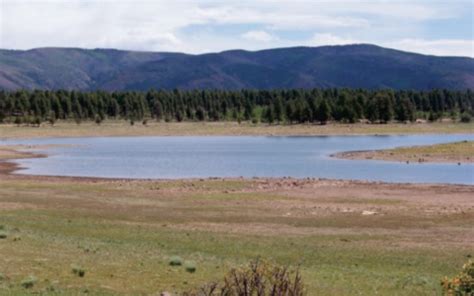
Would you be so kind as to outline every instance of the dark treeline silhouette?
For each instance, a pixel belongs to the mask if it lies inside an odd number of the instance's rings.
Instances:
[[[302,123],[311,122],[324,124],[329,121],[353,123],[362,120],[373,122],[384,123],[395,120],[400,122],[413,121],[418,118],[434,121],[443,117],[460,118],[464,121],[470,120],[474,108],[474,95],[471,90],[461,91],[442,90],[422,91],[365,90],[361,89],[316,89],[308,90],[293,89],[289,90],[242,90],[238,91],[202,90],[180,91],[151,90],[147,92],[109,92],[101,91],[85,92],[58,90],[54,91],[39,90],[33,91],[20,90],[12,92],[0,91],[0,122],[36,124],[47,121],[53,124],[58,119],[64,120],[73,119],[78,123],[84,120],[93,120],[99,123],[106,119],[125,119],[133,123],[138,120],[145,122],[149,119],[169,121],[245,121],[273,123]]]

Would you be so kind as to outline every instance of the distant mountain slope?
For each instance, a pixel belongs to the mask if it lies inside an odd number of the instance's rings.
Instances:
[[[344,46],[304,47],[273,49],[252,52],[239,50],[197,55],[189,55],[177,53],[141,52],[100,49],[91,50],[68,48],[43,48],[24,51],[0,50],[0,88],[5,89],[60,89],[90,90],[94,89],[117,90],[146,90],[152,88],[174,88],[191,89],[195,88],[230,89],[250,88],[259,89],[282,88],[342,87],[361,88],[428,89],[438,88],[459,89],[474,88],[474,59],[461,57],[443,57],[429,56],[388,49],[372,45],[348,45]]]
[[[36,88],[41,89],[60,89],[58,88],[85,90],[89,89],[100,88],[103,82],[112,79],[122,71],[130,67],[134,68],[145,63],[159,60],[169,56],[176,56],[181,54],[175,54],[144,52],[124,51],[109,49],[99,49],[91,50],[71,48],[40,48],[26,51],[6,50],[0,50],[0,88],[11,89],[25,88],[30,89]]]

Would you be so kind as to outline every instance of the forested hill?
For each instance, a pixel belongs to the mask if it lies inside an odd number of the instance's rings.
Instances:
[[[197,55],[174,53],[119,51],[108,49],[43,48],[24,51],[8,50],[0,50],[0,89],[12,90],[19,89],[114,90],[187,89],[255,89],[324,88],[342,87],[374,89],[386,88],[423,90],[434,89],[474,89],[474,59],[459,57],[439,57],[422,55],[384,48],[372,45],[349,45],[345,46],[301,47],[265,50],[252,52],[239,50]]]

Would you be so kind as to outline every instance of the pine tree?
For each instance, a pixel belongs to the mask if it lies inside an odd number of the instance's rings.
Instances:
[[[162,119],[163,115],[163,107],[161,103],[158,99],[155,99],[153,105],[153,115],[157,121],[160,121]]]
[[[283,105],[281,97],[277,97],[274,107],[275,119],[278,123],[282,122],[284,119],[284,114]]]
[[[322,99],[319,104],[317,109],[316,120],[318,120],[319,121],[321,125],[325,125],[329,119],[330,117],[330,112],[331,114],[330,108],[328,102],[324,99]]]
[[[271,124],[273,123],[275,119],[274,111],[274,107],[275,106],[271,105],[267,107],[265,111],[264,116],[265,121]]]
[[[380,120],[385,123],[389,122],[393,117],[393,105],[391,100],[388,96],[384,96],[379,102],[379,108]]]

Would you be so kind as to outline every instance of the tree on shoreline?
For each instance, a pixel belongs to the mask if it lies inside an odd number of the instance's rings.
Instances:
[[[330,117],[330,109],[329,105],[325,99],[322,99],[318,107],[316,116],[316,120],[320,122],[321,125],[325,125],[329,119]]]

